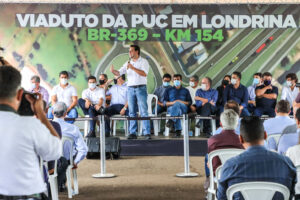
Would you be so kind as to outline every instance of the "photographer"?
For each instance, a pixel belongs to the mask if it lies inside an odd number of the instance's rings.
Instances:
[[[61,142],[57,133],[46,117],[43,110],[43,103],[41,95],[34,96],[26,93],[22,99],[23,91],[20,86],[21,82],[21,75],[19,71],[12,67],[3,65],[0,69],[0,131],[1,135],[0,146],[0,158],[1,162],[0,169],[0,199],[47,199],[43,192],[45,192],[46,188],[40,172],[39,161],[39,157],[46,161],[58,159],[62,152],[62,147]],[[36,118],[29,116],[21,116],[16,113],[22,101],[28,101],[32,112],[38,117]]]

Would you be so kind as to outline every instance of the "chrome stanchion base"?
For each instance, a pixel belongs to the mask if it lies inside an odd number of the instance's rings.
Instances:
[[[97,174],[93,174],[92,177],[95,178],[112,178],[116,177],[116,175],[108,173],[102,174],[103,173],[99,173]]]
[[[197,173],[192,172],[186,173],[187,172],[183,172],[181,173],[177,173],[176,176],[179,177],[183,178],[188,177],[196,177],[200,175]]]

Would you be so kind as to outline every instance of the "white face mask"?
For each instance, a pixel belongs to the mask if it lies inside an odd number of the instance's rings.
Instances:
[[[68,79],[64,78],[62,78],[61,77],[60,82],[62,85],[66,85],[68,83]]]
[[[292,82],[290,81],[286,81],[287,86],[290,87],[292,86]]]
[[[196,86],[195,85],[195,83],[191,81],[190,80],[189,85],[192,87]]]
[[[31,83],[31,88],[33,91],[36,87],[36,84],[35,83]]]
[[[205,85],[207,84],[201,84],[201,89],[205,91],[206,91],[207,86]]]
[[[233,78],[231,80],[231,84],[234,85],[237,83],[237,80]]]
[[[90,83],[88,84],[89,88],[90,89],[94,89],[96,87],[96,83]]]

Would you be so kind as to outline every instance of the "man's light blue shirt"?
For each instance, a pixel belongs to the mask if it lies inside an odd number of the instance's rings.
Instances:
[[[278,133],[282,133],[284,129],[288,126],[295,124],[295,121],[289,117],[287,116],[277,116],[274,118],[272,118],[264,121],[264,128],[268,136],[269,135]]]
[[[208,102],[212,101],[211,100],[215,103],[217,102],[218,98],[218,91],[215,89],[210,88],[209,90],[205,91],[201,89],[199,89],[196,91],[196,95],[194,95],[202,98],[208,99]],[[196,100],[196,105],[197,107],[201,107],[202,105],[202,101],[198,100]]]
[[[249,87],[248,85],[247,91],[248,89],[249,98],[251,101],[255,101],[256,96],[255,91],[256,85],[250,85]]]
[[[126,83],[124,83],[124,84],[120,86],[121,85],[114,85],[107,91],[106,95],[111,95],[111,98],[110,105],[120,104],[125,105],[127,102],[127,98],[128,88]]]
[[[165,92],[167,89],[173,87],[169,85],[170,86],[164,87],[163,85],[159,87],[155,89],[155,90],[153,94],[157,96],[158,97],[158,101],[162,103],[163,103],[164,99],[164,96]]]

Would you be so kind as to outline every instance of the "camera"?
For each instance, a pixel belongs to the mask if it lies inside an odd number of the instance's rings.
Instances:
[[[19,115],[24,116],[33,116],[35,114],[33,110],[33,104],[27,99],[30,98],[28,99],[32,99],[34,100],[38,98],[38,96],[37,95],[24,90],[23,88],[24,93],[23,91],[23,93],[20,105],[18,111],[17,111]],[[29,97],[26,97],[27,96]]]
[[[296,83],[296,87],[300,87],[300,83]]]

